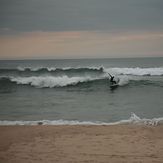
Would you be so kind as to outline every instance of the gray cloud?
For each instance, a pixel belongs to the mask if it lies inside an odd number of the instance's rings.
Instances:
[[[163,29],[163,21],[162,17],[163,13],[163,0],[0,0],[0,27],[4,33],[8,33],[11,30],[5,30],[8,29],[19,32],[40,30],[51,31],[77,30],[119,30],[117,31],[126,30],[159,30]]]

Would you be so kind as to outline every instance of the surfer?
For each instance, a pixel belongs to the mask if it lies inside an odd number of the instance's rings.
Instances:
[[[112,76],[112,75],[108,73],[110,76],[110,81],[112,84],[116,84],[118,83],[114,80],[114,76]]]

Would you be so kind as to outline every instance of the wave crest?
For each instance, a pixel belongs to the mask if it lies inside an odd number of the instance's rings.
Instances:
[[[31,71],[36,72],[36,71],[40,72],[42,71],[53,72],[65,72],[63,71],[68,72],[68,71],[71,72],[79,72],[86,71],[84,72],[91,71],[103,72],[104,68],[102,67],[65,67],[61,68],[53,67],[18,67],[17,70],[22,71],[29,71],[33,72]]]

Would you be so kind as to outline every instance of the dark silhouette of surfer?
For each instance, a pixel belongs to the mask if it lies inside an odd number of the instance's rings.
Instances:
[[[114,80],[114,76],[112,76],[112,75],[108,73],[110,76],[110,80],[111,84],[116,84],[118,83]]]

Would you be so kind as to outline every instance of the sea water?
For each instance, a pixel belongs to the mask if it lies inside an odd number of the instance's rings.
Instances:
[[[26,60],[0,61],[0,124],[36,124],[40,122],[44,124],[113,124],[131,122],[140,122],[153,124],[163,120],[163,58],[124,58],[122,59],[77,59],[55,60]],[[115,78],[120,80],[119,85],[116,89],[110,89],[109,75],[108,73],[115,76]]]

